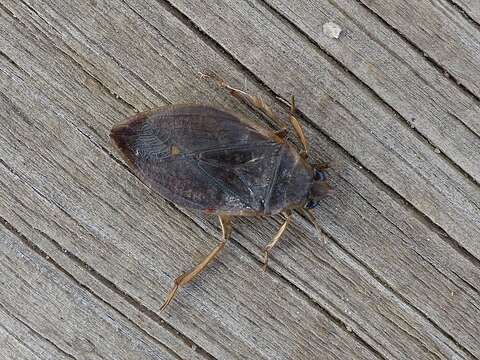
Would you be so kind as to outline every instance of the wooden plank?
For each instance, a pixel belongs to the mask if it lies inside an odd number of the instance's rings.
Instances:
[[[480,73],[477,68],[480,61],[480,27],[463,16],[451,2],[447,0],[417,1],[413,0],[399,2],[394,0],[359,0],[375,14],[386,21],[392,28],[396,30],[435,63],[450,74],[460,84],[477,96],[480,96]]]
[[[66,31],[60,39],[50,23],[67,25],[77,37],[90,26],[76,10],[58,2],[56,9],[69,18],[61,21],[55,14],[56,23],[47,14],[55,13],[49,7],[39,12],[50,21],[32,15],[35,25],[48,35],[48,42],[35,32],[38,48],[21,37],[31,35],[29,16],[15,7],[16,14],[27,26],[14,35],[18,43],[8,46],[8,54],[20,68],[10,63],[2,63],[4,90],[18,110],[29,114],[24,121],[30,121],[43,135],[42,139],[23,138],[20,142],[10,139],[9,144],[18,151],[17,158],[10,159],[8,166],[21,175],[19,179],[4,169],[5,184],[15,196],[35,210],[21,209],[19,214],[7,213],[9,220],[28,232],[28,224],[33,224],[111,279],[122,289],[153,309],[157,308],[170,279],[213,246],[189,241],[191,234],[203,238],[206,234],[182,218],[162,232],[162,226],[182,215],[156,196],[146,197],[144,188],[122,168],[118,169],[99,148],[108,149],[107,133],[110,126],[125,115],[128,104],[118,102],[109,92],[120,93],[128,102],[145,107],[166,97],[170,100],[212,98],[215,93],[195,77],[197,71],[214,68],[239,80],[243,75],[161,7],[139,3],[144,18],[161,30],[161,35],[120,3],[97,9],[87,7],[84,11],[98,11],[97,17],[115,15],[105,23],[108,29],[98,28],[82,37],[83,43]],[[333,171],[344,176],[334,180],[341,200],[327,203],[319,210],[329,215],[320,221],[333,237],[325,246],[322,241],[301,243],[311,237],[311,228],[295,227],[275,253],[273,266],[282,276],[271,275],[283,284],[284,276],[307,293],[314,310],[302,302],[297,306],[315,317],[327,310],[384,357],[409,358],[422,354],[423,358],[471,358],[443,329],[463,338],[459,345],[470,345],[469,332],[473,333],[478,296],[467,284],[478,283],[478,269],[453,251],[435,231],[402,202],[326,138],[310,127],[308,133],[319,153],[330,154],[338,163]],[[239,285],[238,281],[258,277],[258,266],[240,246],[234,243],[233,251],[205,276],[205,280],[183,291],[169,321],[198,340],[217,356],[256,349],[252,356],[272,355],[271,345],[261,330],[248,321],[269,324],[277,312],[290,311],[291,318],[297,319],[296,306],[279,299],[280,308],[268,309],[269,305],[254,297],[265,293],[265,302],[285,292],[291,297],[290,285],[269,287],[270,278]],[[251,252],[258,253],[278,222],[254,225],[253,231],[244,225],[240,229]],[[291,348],[302,350],[306,342],[294,346],[289,336],[299,330],[290,328],[279,337]],[[23,124],[6,137],[22,137],[29,126]],[[208,325],[216,321],[228,335],[211,332]],[[208,233],[217,236],[217,228],[195,219]],[[249,289],[245,301],[233,289]],[[466,281],[452,288],[455,274]],[[180,34],[183,47],[178,50],[174,41]],[[254,316],[243,307],[254,302]],[[8,205],[13,195],[9,192],[2,201]],[[44,77],[29,77],[21,68]],[[97,83],[78,64],[102,81]],[[233,343],[229,338],[240,333],[242,338]],[[28,58],[22,47],[38,55]],[[57,145],[51,149],[42,149],[43,143]],[[237,299],[232,303],[226,296],[233,293]],[[192,320],[208,330],[192,327]],[[334,341],[324,346],[329,350],[337,345]],[[97,170],[88,159],[98,159]],[[241,312],[242,321],[230,321]],[[94,48],[87,55],[85,43]],[[160,49],[162,56],[155,55],[152,49]],[[214,276],[223,281],[215,287]],[[245,337],[249,330],[257,339]],[[221,348],[222,339],[231,349]],[[55,113],[63,116],[60,120],[52,118]],[[248,88],[258,90],[249,80]],[[275,331],[284,324],[271,325]],[[376,224],[366,231],[365,224]],[[230,277],[225,266],[235,273]],[[360,194],[350,200],[351,192]],[[368,208],[370,201],[378,210]],[[31,185],[18,187],[22,181]],[[224,320],[223,313],[233,314]],[[306,323],[307,330],[316,324]],[[52,219],[59,223],[52,228]],[[81,132],[91,139],[81,138]]]
[[[391,106],[409,126],[415,129],[435,147],[435,151],[444,153],[478,182],[480,182],[480,162],[477,157],[480,152],[480,122],[478,118],[480,112],[479,99],[466,93],[450,78],[446,77],[408,44],[394,31],[357,2],[338,0],[333,5],[327,2],[321,8],[311,2],[287,2],[279,0],[269,0],[268,4],[306,34],[310,40],[348,69],[380,98]],[[333,21],[342,27],[343,33],[340,40],[332,40],[319,31],[328,21]]]
[[[26,246],[17,235],[0,226],[0,268],[2,287],[0,295],[0,312],[9,319],[13,318],[27,328],[33,337],[22,341],[24,346],[29,348],[33,355],[43,359],[52,357],[69,359],[90,358],[113,359],[134,357],[148,359],[182,359],[165,345],[152,340],[130,325],[128,320],[111,309],[79,286],[67,275]],[[25,330],[18,326],[7,331],[19,340],[25,337]],[[42,357],[45,350],[51,351],[47,357]],[[5,329],[10,323],[6,322],[1,326]],[[14,349],[9,353],[13,355],[18,349]]]

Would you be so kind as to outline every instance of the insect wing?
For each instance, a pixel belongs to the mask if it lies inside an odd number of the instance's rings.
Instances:
[[[154,113],[140,114],[115,127],[111,135],[125,158],[137,173],[155,189],[168,199],[182,206],[196,209],[231,212],[248,210],[253,211],[262,211],[264,196],[278,160],[280,145],[273,139],[266,136],[229,113],[213,108],[197,105],[170,107],[163,108]]]

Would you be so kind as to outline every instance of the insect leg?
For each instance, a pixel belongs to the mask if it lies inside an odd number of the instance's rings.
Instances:
[[[218,254],[224,247],[231,234],[232,230],[231,223],[231,216],[219,216],[219,219],[222,230],[222,241],[197,265],[190,271],[181,275],[174,281],[174,285],[167,295],[163,304],[160,309],[161,312],[168,306],[175,296],[177,292],[180,287],[184,286],[193,280],[195,276],[202,272],[205,268]]]
[[[316,221],[310,210],[303,208],[298,208],[300,209],[296,209],[301,213],[304,214],[315,228],[318,236],[322,233],[319,226]]]
[[[289,210],[283,213],[286,217],[285,221],[282,225],[269,244],[264,247],[263,252],[263,263],[264,261],[263,269],[265,272],[268,262],[268,257],[271,250],[277,243],[285,231],[287,227],[291,220],[292,213]]]
[[[329,162],[324,163],[326,162],[321,163],[319,162],[317,163],[315,163],[311,164],[314,169],[321,170],[325,170],[331,167]]]
[[[271,108],[271,107],[264,102],[263,99],[257,96],[251,95],[244,91],[233,87],[229,85],[221,78],[215,74],[201,74],[201,77],[205,79],[210,79],[216,82],[219,87],[229,90],[230,94],[242,102],[259,111],[273,121],[280,129],[275,132],[276,135],[283,138],[287,136],[287,129],[284,123],[280,121]]]
[[[291,99],[291,103],[289,103],[281,98],[277,98],[281,101],[290,106],[290,113],[288,119],[300,141],[304,149],[299,153],[305,158],[309,157],[308,156],[309,145],[304,133],[303,129],[300,123],[296,117],[295,116],[296,109],[294,96],[292,95]]]
[[[273,122],[281,129],[275,132],[277,136],[285,138],[287,134],[287,129],[284,123],[278,119],[269,105],[264,102],[263,99],[257,96],[251,95],[239,89],[230,86],[221,78],[215,74],[201,74],[201,77],[205,79],[212,79],[221,87],[229,90],[231,95],[255,109],[259,111],[273,121]],[[302,126],[295,116],[296,109],[294,96],[292,96],[291,104],[282,98],[278,97],[276,98],[290,107],[290,113],[288,119],[300,141],[304,149],[300,153],[304,158],[308,158],[308,153],[309,145],[304,133]]]

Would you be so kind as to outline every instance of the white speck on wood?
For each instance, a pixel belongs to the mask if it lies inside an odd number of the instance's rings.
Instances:
[[[342,28],[337,24],[332,22],[328,22],[323,25],[323,33],[329,37],[332,38],[338,39],[342,31]]]

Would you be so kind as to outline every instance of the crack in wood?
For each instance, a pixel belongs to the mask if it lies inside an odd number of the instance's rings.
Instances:
[[[365,0],[354,0],[367,10],[380,21],[389,29],[395,33],[400,37],[416,51],[420,55],[424,57],[433,67],[437,69],[440,74],[448,74],[448,77],[452,82],[454,84],[466,94],[468,94],[471,98],[475,99],[478,104],[480,101],[480,97],[478,96],[471,90],[459,81],[450,71],[445,68],[439,63],[433,57],[429,55],[424,51],[413,41],[405,35],[398,29],[394,27],[390,24],[380,15],[365,3]]]

